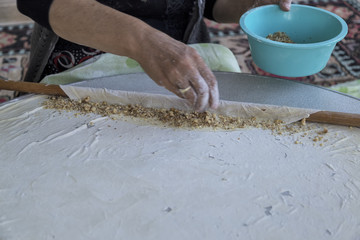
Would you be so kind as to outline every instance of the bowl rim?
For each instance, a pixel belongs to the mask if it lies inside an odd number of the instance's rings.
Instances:
[[[348,27],[344,19],[336,14],[324,9],[307,5],[297,4],[292,4],[290,8],[310,8],[315,10],[324,12],[332,16],[340,22],[342,28],[339,34],[332,38],[325,41],[313,43],[298,43],[294,44],[290,43],[285,43],[271,40],[256,34],[251,31],[246,27],[245,22],[246,17],[255,11],[265,8],[279,8],[278,4],[268,4],[270,5],[265,5],[254,8],[249,10],[242,15],[239,21],[242,31],[249,36],[256,39],[256,40],[264,43],[268,45],[290,48],[309,49],[316,48],[320,46],[325,46],[330,45],[336,43],[340,41],[347,35],[348,31]]]

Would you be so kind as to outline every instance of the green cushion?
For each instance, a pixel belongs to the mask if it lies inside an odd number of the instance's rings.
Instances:
[[[330,89],[344,93],[355,97],[360,98],[360,80],[353,80],[355,81],[351,81],[335,85],[331,87],[330,88]]]

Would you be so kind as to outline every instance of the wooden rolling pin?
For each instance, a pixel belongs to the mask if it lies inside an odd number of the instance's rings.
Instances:
[[[67,97],[67,96],[63,90],[61,89],[59,85],[47,85],[39,83],[27,82],[17,81],[13,81],[0,79],[0,89],[5,90],[9,90],[21,92],[26,93],[34,93],[38,94],[55,95],[63,96]]]
[[[63,90],[57,85],[47,85],[39,83],[13,81],[0,79],[0,89],[7,90],[17,91],[21,92],[51,95],[67,96]],[[360,114],[355,114],[338,112],[324,111],[320,111],[310,115],[310,116],[305,120],[309,122],[314,122],[331,124],[349,126],[360,127]]]

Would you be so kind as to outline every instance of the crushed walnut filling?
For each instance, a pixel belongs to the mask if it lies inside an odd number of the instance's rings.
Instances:
[[[285,43],[294,43],[286,33],[282,32],[276,32],[272,34],[269,34],[266,38],[271,40]]]
[[[233,130],[243,128],[258,128],[271,131],[275,135],[292,135],[299,134],[301,138],[308,138],[315,142],[327,142],[324,136],[329,131],[325,128],[320,132],[315,132],[317,136],[311,136],[314,131],[318,131],[318,127],[306,124],[306,119],[302,119],[301,121],[289,124],[285,124],[282,120],[258,120],[254,117],[246,119],[218,114],[209,112],[188,112],[172,108],[169,109],[144,107],[139,105],[128,105],[110,104],[106,102],[99,103],[90,101],[90,96],[80,100],[73,100],[63,97],[52,96],[42,103],[45,109],[53,109],[61,111],[74,112],[75,116],[82,114],[95,114],[108,117],[115,120],[115,116],[123,116],[140,119],[152,124],[156,124],[160,123],[169,127],[182,128],[199,129],[208,128],[212,129]],[[303,143],[298,139],[295,144]]]

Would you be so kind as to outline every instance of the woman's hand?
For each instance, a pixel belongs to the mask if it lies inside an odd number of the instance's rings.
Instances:
[[[216,21],[222,23],[238,23],[241,16],[243,14],[250,9],[256,7],[263,5],[272,4],[279,4],[280,8],[285,11],[289,11],[291,6],[291,0],[216,0],[213,10],[213,15]]]
[[[289,11],[291,7],[291,0],[255,0],[254,8],[255,7],[264,5],[273,4],[279,4],[280,8],[284,11]]]
[[[148,75],[158,84],[164,87],[177,95],[187,100],[194,106],[197,111],[204,111],[207,107],[216,108],[219,103],[219,96],[217,82],[212,72],[207,66],[199,55],[196,50],[186,45],[151,27],[142,21],[136,18],[106,6],[94,0],[54,0],[49,11],[49,19],[52,29],[60,36],[70,41],[107,52],[115,54],[129,57],[137,61]]]
[[[219,95],[217,82],[215,77],[196,50],[182,43],[171,38],[167,35],[159,31],[153,30],[143,36],[147,37],[141,40],[141,46],[134,58],[138,61],[146,73],[159,85],[164,87],[178,96],[185,99],[194,106],[196,111],[204,111],[209,107],[214,109],[218,107],[219,103]]]

